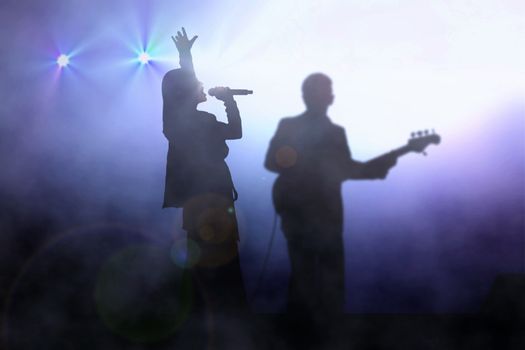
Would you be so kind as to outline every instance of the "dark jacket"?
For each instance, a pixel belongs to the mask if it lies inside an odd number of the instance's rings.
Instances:
[[[164,207],[182,207],[188,199],[199,194],[214,193],[223,195],[232,198],[233,194],[233,185],[229,169],[225,161],[229,151],[225,141],[224,128],[226,124],[217,121],[214,115],[206,112],[194,110],[191,114],[185,115],[179,120],[164,123],[164,133],[169,141],[169,146],[167,158],[166,177],[164,200]]]
[[[349,177],[350,169],[358,163],[352,160],[344,129],[332,123],[328,117],[312,115],[305,113],[296,117],[282,119],[275,134],[270,143],[265,162],[266,169],[279,173],[273,189],[274,204],[277,212],[282,216],[284,226],[288,218],[313,231],[322,226],[322,231],[342,232],[343,218],[343,206],[341,194],[341,183]]]

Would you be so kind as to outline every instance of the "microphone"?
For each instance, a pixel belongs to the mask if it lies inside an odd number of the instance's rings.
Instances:
[[[253,94],[253,90],[241,89],[231,89],[227,87],[216,87],[208,90],[208,93],[210,96],[217,97],[217,95],[227,94],[234,95],[248,95]]]

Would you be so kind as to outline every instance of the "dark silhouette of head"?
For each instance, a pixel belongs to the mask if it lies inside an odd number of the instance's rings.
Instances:
[[[167,72],[164,77],[162,83],[162,94],[164,103],[174,107],[174,108],[189,107],[195,107],[200,103],[206,101],[206,95],[204,92],[202,84],[196,77],[193,72],[186,71],[182,69],[175,69]]]
[[[332,81],[327,75],[320,73],[314,73],[310,75],[303,81],[302,88],[303,99],[307,108],[307,110],[316,113],[326,113],[329,106],[333,103],[334,97],[332,90]]]

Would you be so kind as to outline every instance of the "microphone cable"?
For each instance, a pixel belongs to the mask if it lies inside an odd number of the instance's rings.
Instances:
[[[260,290],[263,278],[265,274],[268,262],[272,248],[275,235],[277,226],[278,216],[275,211],[271,234],[267,250],[263,262],[262,267],[256,282],[255,288],[253,293],[249,299],[249,304],[251,305]]]

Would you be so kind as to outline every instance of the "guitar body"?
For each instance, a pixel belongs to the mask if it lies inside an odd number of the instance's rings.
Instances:
[[[275,210],[277,214],[281,214],[286,207],[289,206],[286,201],[288,196],[287,196],[285,191],[289,184],[287,184],[285,179],[283,179],[283,176],[278,176],[272,187],[272,199]],[[288,200],[292,202],[297,202],[297,199],[289,198]]]
[[[319,198],[315,198],[316,196],[312,188],[308,189],[303,183],[293,177],[284,175],[280,175],[276,180],[272,188],[272,196],[274,207],[277,213],[280,214],[284,212],[296,212],[305,207],[305,203],[310,203],[312,204],[319,201]]]
[[[303,211],[307,205],[304,204],[308,203],[312,206],[323,202],[322,193],[319,188],[319,184],[315,185],[306,185],[305,181],[296,177],[285,175],[279,175],[273,184],[272,193],[272,198],[275,211],[279,214],[283,212],[292,212]]]

